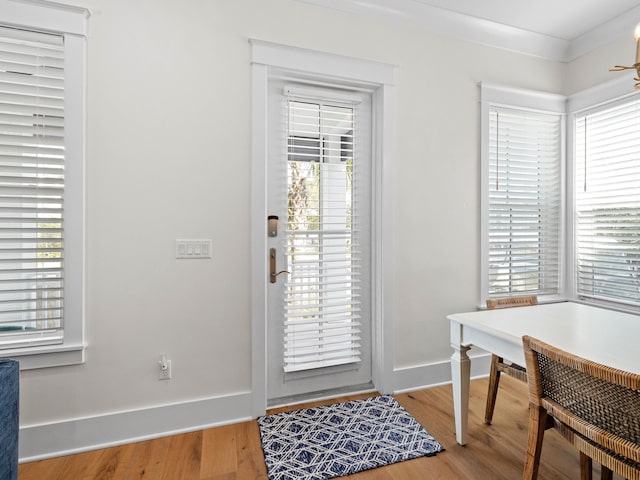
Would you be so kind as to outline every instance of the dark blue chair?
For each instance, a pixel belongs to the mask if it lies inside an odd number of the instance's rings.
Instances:
[[[18,476],[18,445],[19,423],[19,364],[16,360],[8,359],[0,359],[0,479],[5,480],[17,480]]]

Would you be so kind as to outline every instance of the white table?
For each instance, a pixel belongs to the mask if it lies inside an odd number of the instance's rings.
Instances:
[[[473,345],[524,366],[525,362],[523,353],[522,336],[529,335],[571,353],[612,367],[640,374],[640,316],[571,302],[453,314],[447,316],[450,322],[451,344],[454,350],[451,360],[456,437],[458,444],[465,445],[467,438],[470,362],[467,352]]]

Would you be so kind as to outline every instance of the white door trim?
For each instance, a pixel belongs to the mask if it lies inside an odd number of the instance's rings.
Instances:
[[[271,75],[281,76],[286,72],[329,84],[344,85],[372,90],[373,126],[373,168],[374,180],[372,227],[374,246],[372,269],[373,293],[374,297],[372,325],[372,356],[373,384],[380,393],[391,393],[393,385],[393,183],[393,117],[395,108],[394,66],[386,64],[255,40],[251,38],[252,56],[252,95],[251,214],[251,276],[252,372],[253,413],[256,417],[265,414],[267,403],[266,383],[267,307],[267,214],[266,208],[267,182],[267,86]]]

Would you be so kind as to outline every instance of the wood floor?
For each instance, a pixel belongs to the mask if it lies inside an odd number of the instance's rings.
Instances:
[[[493,425],[487,426],[482,422],[487,386],[486,379],[471,381],[471,390],[468,445],[462,447],[455,442],[451,386],[444,386],[398,395],[397,400],[447,449],[434,457],[424,457],[344,477],[353,480],[407,480],[430,479],[516,480],[521,478],[524,461],[527,432],[527,393],[525,384],[508,377],[502,377]],[[23,464],[19,468],[19,480],[128,480],[138,479],[161,480],[268,480],[260,443],[257,421],[242,423],[74,455]],[[579,479],[578,453],[554,431],[548,431],[545,438],[539,480]]]

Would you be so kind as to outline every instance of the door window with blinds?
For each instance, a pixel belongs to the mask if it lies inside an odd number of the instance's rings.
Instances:
[[[575,187],[576,290],[579,296],[640,306],[640,98],[635,94],[633,97],[577,114],[574,121],[575,135]]]
[[[485,266],[487,291],[483,294],[489,297],[511,296],[521,294],[557,294],[559,290],[560,272],[560,242],[561,200],[562,122],[559,114],[496,106],[489,106],[488,111],[488,140],[483,157],[485,176],[484,219],[483,230],[487,247],[487,257]]]
[[[289,89],[286,98],[287,147],[286,160],[286,184],[287,206],[286,233],[286,253],[288,273],[284,290],[284,372],[295,372],[360,362],[361,288],[362,259],[358,239],[365,229],[360,228],[363,222],[356,193],[359,185],[359,159],[354,154],[355,109],[348,101],[322,100],[296,95]]]
[[[64,142],[65,112],[65,74],[64,41],[62,36],[39,33],[0,27],[0,349],[58,343],[63,342],[64,276],[65,146]]]

